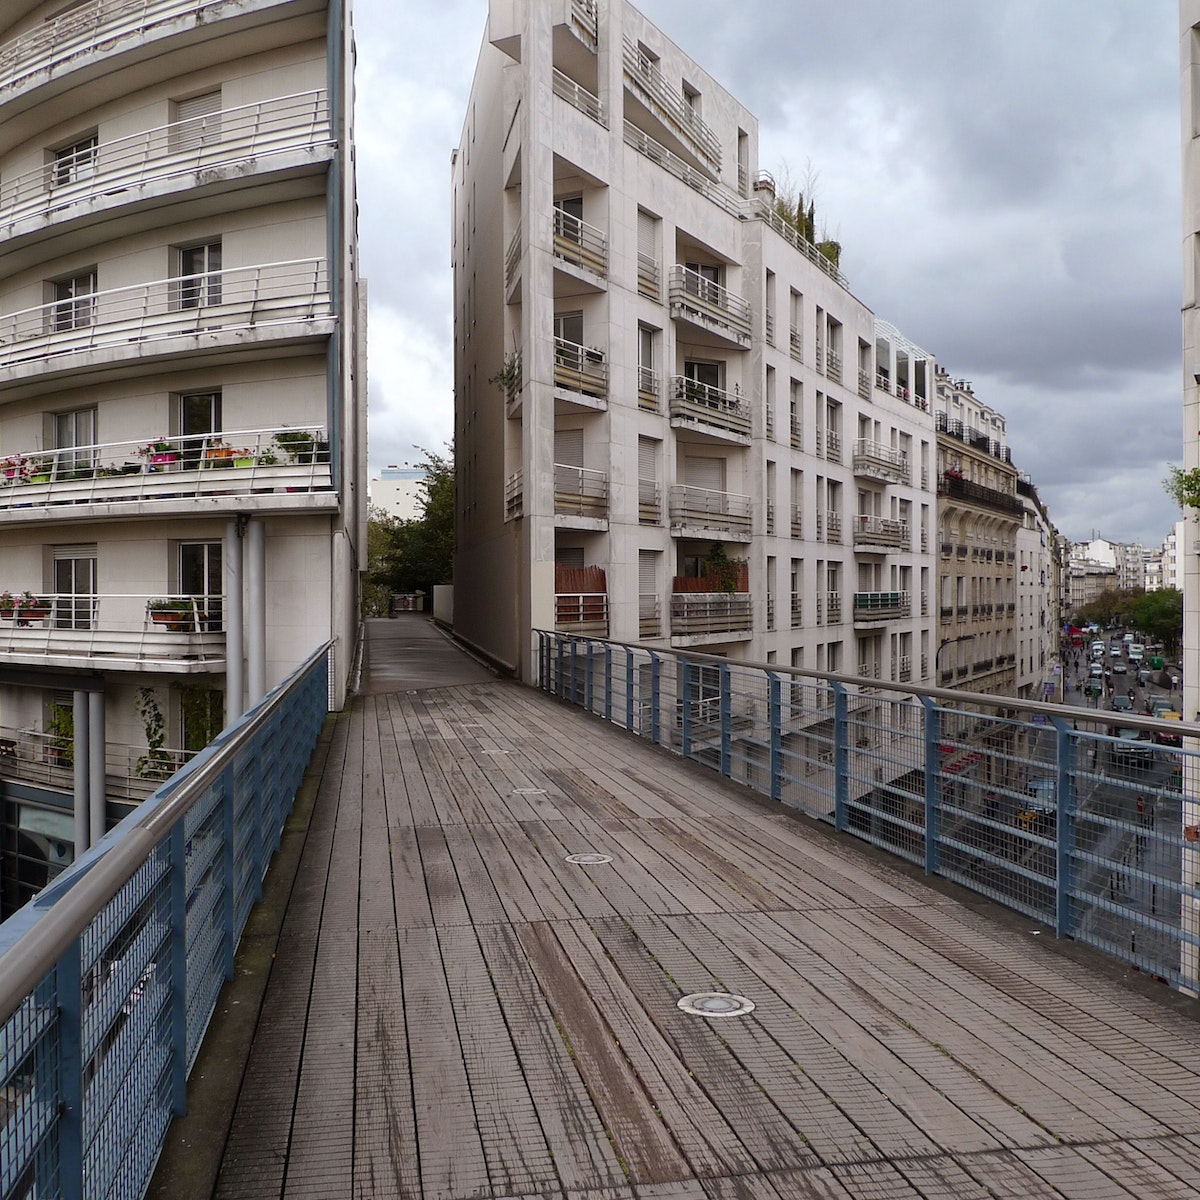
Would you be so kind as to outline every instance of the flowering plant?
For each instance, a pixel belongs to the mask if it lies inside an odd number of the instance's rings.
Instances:
[[[28,461],[24,455],[14,454],[0,461],[0,470],[10,482],[17,482],[24,481],[28,476]]]
[[[154,455],[170,453],[174,453],[178,450],[173,444],[162,438],[158,438],[137,450],[138,455],[144,457],[150,457]]]

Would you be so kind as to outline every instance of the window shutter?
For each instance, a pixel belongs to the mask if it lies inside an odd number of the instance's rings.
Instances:
[[[717,491],[725,491],[725,460],[720,458],[698,457],[687,456],[684,460],[684,474],[686,484],[693,487]]]
[[[659,555],[656,551],[639,550],[638,568],[639,572],[639,594],[646,596],[657,594],[657,566]]]
[[[584,464],[584,442],[582,429],[554,430],[554,463],[582,468]]]
[[[638,449],[638,477],[640,481],[657,482],[657,451],[658,443],[655,439],[645,438],[639,438]]]
[[[211,144],[219,140],[221,131],[221,119],[220,115],[221,95],[219,90],[176,103],[175,120],[171,128],[171,147],[173,151],[180,152]]]

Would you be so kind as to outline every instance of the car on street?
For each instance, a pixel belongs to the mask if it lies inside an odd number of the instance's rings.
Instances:
[[[1090,678],[1099,678],[1104,676],[1104,668],[1098,661],[1091,664],[1089,671]]]
[[[1152,673],[1149,668],[1140,668],[1137,672],[1137,678],[1139,685],[1146,685],[1150,680]]]
[[[1116,765],[1138,768],[1148,768],[1153,764],[1154,754],[1152,742],[1148,740],[1149,735],[1142,731],[1131,728],[1118,728],[1117,733],[1117,741],[1113,744],[1111,752],[1112,762]]]
[[[1036,777],[1029,780],[1027,788],[1027,797],[1021,805],[1016,816],[1017,822],[1027,829],[1031,829],[1040,822],[1053,821],[1057,816],[1057,781],[1051,777]]]
[[[1128,669],[1124,661],[1117,660],[1112,666],[1112,672],[1115,674],[1128,674]]]
[[[1164,731],[1155,731],[1153,735],[1154,742],[1159,745],[1177,747],[1182,746],[1182,737],[1179,733]],[[1168,710],[1158,714],[1162,719],[1174,721],[1182,720],[1181,714]]]
[[[1126,695],[1114,695],[1111,706],[1114,711],[1131,711],[1133,707],[1133,701]]]
[[[1122,654],[1122,647],[1120,643],[1114,643],[1110,650],[1110,656],[1113,658],[1120,658]]]

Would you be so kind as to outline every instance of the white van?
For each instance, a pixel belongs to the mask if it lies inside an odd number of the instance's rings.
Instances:
[[[1142,661],[1144,653],[1144,645],[1136,643],[1130,643],[1128,650],[1128,655],[1131,662],[1138,662]]]
[[[1103,658],[1105,654],[1105,644],[1101,641],[1094,641],[1091,645],[1091,655],[1093,659]]]

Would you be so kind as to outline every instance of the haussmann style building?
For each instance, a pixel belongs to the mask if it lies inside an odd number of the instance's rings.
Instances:
[[[364,305],[357,278],[352,134],[352,57],[346,0],[6,0],[0,7],[0,796],[4,908],[9,912],[220,729],[321,646],[332,642],[331,704],[343,698],[357,623],[357,571],[365,540]]]

